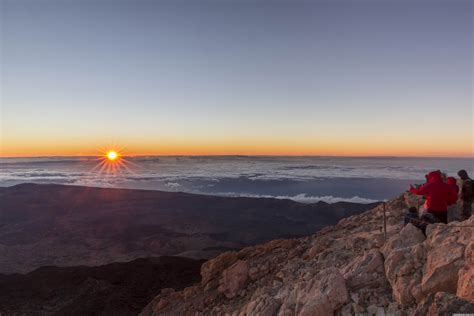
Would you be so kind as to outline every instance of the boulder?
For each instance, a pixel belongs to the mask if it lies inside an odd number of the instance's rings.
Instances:
[[[407,224],[399,233],[394,235],[390,237],[381,250],[386,258],[392,250],[409,247],[420,243],[424,241],[425,237],[420,229],[417,228],[411,224]]]
[[[474,303],[463,299],[456,296],[454,294],[442,292],[437,293],[428,295],[423,302],[417,306],[417,308],[410,314],[413,316],[421,315],[434,316],[442,315],[465,314],[470,314],[474,313]]]
[[[463,228],[457,227],[457,229],[459,233],[459,237],[457,240],[457,242],[466,246],[474,240],[474,228],[473,230],[474,224],[474,216],[471,216],[469,219],[462,222],[455,222],[451,224],[454,225],[466,226],[466,228]]]
[[[248,274],[250,267],[247,261],[239,260],[230,267],[223,271],[222,276],[219,281],[218,292],[222,293],[229,299],[234,297],[238,295],[240,291],[244,288],[248,279]]]
[[[459,271],[458,278],[458,284],[456,293],[460,297],[474,302],[474,273],[473,269],[474,265],[474,242],[470,242],[466,247],[464,252],[465,264]]]
[[[342,271],[345,280],[350,290],[355,290],[363,288],[371,288],[383,286],[387,283],[384,272],[384,263],[382,254],[377,250],[374,249],[367,252],[362,256],[356,258],[345,267]]]
[[[421,270],[425,255],[425,250],[423,244],[418,244],[411,247],[396,249],[390,252],[386,258],[384,263],[386,276],[392,287],[393,296],[397,303],[403,306],[409,306],[421,299],[420,292],[420,284],[422,276],[422,272]]]
[[[447,243],[439,245],[428,252],[425,268],[425,273],[422,280],[422,290],[425,296],[432,293],[441,292],[456,293],[458,278],[458,271],[464,264],[463,255],[464,251],[464,247],[456,243]]]
[[[471,265],[466,265],[459,270],[458,277],[458,281],[456,295],[461,298],[465,299],[469,301],[474,302],[474,267]]]
[[[431,225],[427,231],[427,239],[425,243],[427,250],[427,256],[422,283],[422,287],[423,295],[426,296],[440,292],[456,293],[458,288],[458,280],[461,268],[470,263],[464,263],[471,260],[469,250],[472,245],[468,244],[472,239],[472,229],[464,229],[460,227],[460,223],[453,223],[448,225],[440,224]],[[464,290],[460,289],[461,293]]]
[[[217,257],[206,262],[201,266],[201,274],[202,278],[201,283],[202,285],[206,285],[214,279],[215,279],[221,275],[222,271],[234,263],[237,259],[237,252],[225,252]]]
[[[323,270],[315,276],[316,277],[308,282],[303,282],[298,284],[296,299],[296,306],[295,313],[298,315],[331,315],[348,301],[348,294],[345,282],[343,277],[337,268],[329,268],[324,270]]]

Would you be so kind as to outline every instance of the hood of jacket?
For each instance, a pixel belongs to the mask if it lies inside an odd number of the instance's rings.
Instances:
[[[442,182],[442,179],[441,172],[437,170],[438,171],[433,171],[428,174],[428,182],[431,183],[437,183]]]

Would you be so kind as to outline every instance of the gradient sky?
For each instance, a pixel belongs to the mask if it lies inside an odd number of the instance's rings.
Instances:
[[[1,0],[1,156],[70,155],[95,154],[99,148],[113,144],[123,147],[126,154],[229,154],[380,155],[474,156],[473,75],[473,5],[471,1],[285,1],[177,1],[173,3],[160,1],[43,1]]]

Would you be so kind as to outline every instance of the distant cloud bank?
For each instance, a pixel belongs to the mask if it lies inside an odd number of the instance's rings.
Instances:
[[[241,197],[264,198],[289,199],[297,202],[310,204],[315,203],[322,201],[327,203],[348,202],[366,204],[375,203],[381,200],[377,200],[371,199],[355,196],[349,198],[330,196],[308,196],[307,194],[303,193],[292,196],[276,196],[268,195],[250,194],[246,194],[231,192],[226,193],[219,193],[218,195],[233,197]]]

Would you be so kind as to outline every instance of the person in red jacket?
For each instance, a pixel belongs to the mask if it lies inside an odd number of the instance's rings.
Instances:
[[[448,177],[447,180],[448,185],[452,186],[451,187],[456,193],[457,195],[459,192],[459,185],[458,187],[456,179],[453,177]]]
[[[428,173],[428,182],[419,188],[418,189],[413,187],[410,188],[410,192],[417,195],[422,195],[426,198],[426,202],[427,212],[432,214],[438,218],[440,222],[447,223],[447,211],[448,205],[455,204],[458,198],[458,195],[449,184],[443,182],[440,170]]]

